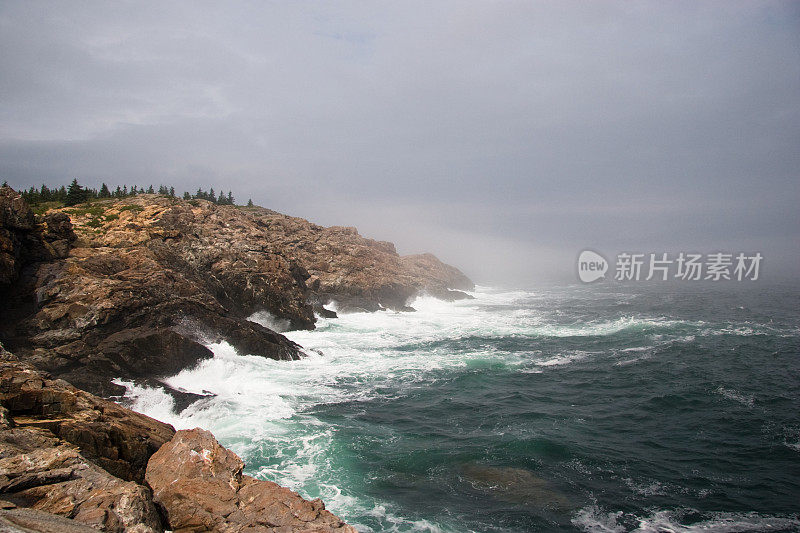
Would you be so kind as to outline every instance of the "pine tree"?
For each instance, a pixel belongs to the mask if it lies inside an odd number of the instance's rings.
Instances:
[[[78,184],[77,179],[73,179],[67,191],[66,196],[65,202],[64,202],[66,206],[72,206],[83,202],[87,200],[88,193],[85,189]]]
[[[234,201],[235,201],[231,191],[229,191],[227,197],[227,201],[228,205],[234,205]]]
[[[102,185],[98,195],[101,198],[107,198],[111,197],[111,195],[110,191],[105,183],[102,183]]]
[[[253,207],[254,205],[252,201],[252,199],[248,199],[247,206],[248,207]]]
[[[153,185],[151,184],[147,190],[147,194],[154,194],[155,192]]]
[[[175,198],[175,188],[171,186],[168,193],[170,198]]]
[[[183,193],[183,199],[186,200],[190,200],[191,198],[191,196],[189,192],[187,191]]]

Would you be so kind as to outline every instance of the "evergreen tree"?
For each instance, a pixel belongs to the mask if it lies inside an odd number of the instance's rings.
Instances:
[[[207,199],[213,202],[217,202],[216,201],[215,193],[213,188],[214,187],[210,188]]]
[[[7,181],[4,180],[2,187],[7,187],[9,186]]]
[[[253,207],[254,205],[252,201],[252,199],[248,199],[247,206],[248,207]]]
[[[168,193],[171,198],[175,198],[175,188],[171,186],[169,189],[169,193]]]
[[[111,193],[106,184],[102,182],[102,185],[98,195],[101,198],[109,198],[111,197]]]
[[[153,185],[151,184],[147,190],[147,194],[154,194],[155,192]]]
[[[190,200],[191,198],[190,192],[186,191],[183,194],[183,199],[186,200]]]
[[[73,179],[66,194],[66,198],[64,202],[66,206],[72,206],[86,201],[88,196],[88,192],[82,187],[78,184],[77,179]]]
[[[235,200],[232,194],[232,191],[229,191],[227,197],[227,201],[228,205],[234,205]]]

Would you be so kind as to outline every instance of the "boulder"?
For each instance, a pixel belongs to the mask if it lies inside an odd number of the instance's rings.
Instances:
[[[355,533],[356,530],[325,509],[321,500],[307,501],[294,492],[269,481],[258,480],[242,474],[244,463],[236,454],[220,446],[211,433],[201,429],[181,430],[153,456],[148,465],[145,479],[153,491],[154,501],[162,508],[170,529],[179,532],[221,531],[230,532],[278,532],[305,531]]]

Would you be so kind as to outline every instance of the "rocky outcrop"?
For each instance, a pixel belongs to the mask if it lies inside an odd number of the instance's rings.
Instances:
[[[126,409],[110,401],[104,400],[79,389],[60,379],[54,379],[5,351],[0,357],[0,403],[7,417],[13,417],[15,428],[32,428],[45,430],[57,438],[79,449],[81,454],[119,478],[141,482],[150,456],[175,434],[172,426]]]
[[[39,531],[51,526],[54,531],[70,531],[68,527],[58,528],[58,518],[48,518],[49,514],[59,515],[88,526],[110,532],[151,533],[163,531],[161,519],[148,488],[142,484],[147,463],[154,452],[175,433],[172,427],[96,397],[37,371],[29,364],[20,361],[0,347],[0,495],[6,507],[31,508],[40,514],[19,510],[4,512],[0,517],[28,530]]]
[[[406,310],[409,299],[422,291],[436,296],[445,294],[449,289],[472,290],[475,285],[461,271],[440,261],[431,254],[399,256],[392,243],[363,238],[354,227],[322,227],[299,218],[282,215],[265,210],[256,211],[252,215],[270,228],[270,240],[305,267],[310,276],[306,281],[312,301],[319,306],[334,301],[340,311],[375,311],[383,309]]]
[[[152,489],[155,502],[163,509],[169,528],[177,532],[223,531],[228,532],[268,532],[301,531],[355,533],[356,530],[325,509],[322,500],[307,501],[292,491],[271,482],[258,480],[242,474],[244,464],[237,455],[219,445],[211,433],[200,429],[180,431],[152,457],[147,469],[146,480]]]
[[[303,356],[299,346],[265,326],[247,319],[253,314],[267,312],[293,329],[314,328],[315,312],[329,318],[337,315],[323,306],[334,301],[339,312],[387,309],[408,310],[407,300],[422,291],[447,300],[464,297],[473,284],[463,273],[428,254],[400,257],[391,243],[364,238],[352,227],[323,227],[265,209],[221,206],[202,200],[186,201],[147,194],[123,200],[106,200],[50,211],[38,222],[19,196],[4,188],[2,229],[4,253],[0,278],[16,280],[0,284],[0,294],[11,304],[0,310],[0,339],[21,357],[85,390],[108,397],[122,394],[123,388],[110,382],[115,378],[138,381],[170,376],[213,355],[204,345],[224,339],[241,352],[285,361]]]
[[[185,531],[356,532],[324,508],[320,500],[306,501],[294,492],[267,481],[261,481],[242,474],[243,462],[232,452],[219,445],[211,434],[203,430],[181,431],[80,390],[37,370],[5,351],[0,344],[0,531],[83,532],[88,527],[114,533],[159,533],[166,530]]]
[[[18,508],[12,504],[0,501],[0,532],[5,533],[95,533],[97,530],[60,516],[27,508]]]
[[[209,202],[190,203],[152,197],[101,205],[69,208],[48,214],[54,225],[65,217],[72,219],[79,237],[67,259],[33,264],[7,291],[16,304],[0,318],[0,336],[19,355],[40,367],[92,392],[106,396],[122,394],[122,388],[110,382],[114,377],[133,380],[172,375],[213,355],[203,344],[225,339],[241,352],[279,359],[294,359],[300,357],[299,347],[281,335],[246,319],[247,315],[262,308],[289,319],[294,327],[313,327],[313,311],[307,301],[302,269],[265,245],[242,224],[237,210],[221,211]]]

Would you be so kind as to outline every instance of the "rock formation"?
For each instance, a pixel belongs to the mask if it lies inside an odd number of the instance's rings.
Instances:
[[[122,533],[159,533],[168,529],[178,531],[239,531],[260,532],[285,531],[352,532],[356,531],[326,510],[320,500],[307,501],[291,491],[268,481],[260,481],[242,474],[243,462],[233,453],[219,445],[210,433],[200,430],[175,432],[170,426],[94,396],[39,371],[4,350],[0,344],[0,531],[78,532],[99,530]]]
[[[325,509],[322,500],[307,501],[294,492],[269,481],[262,481],[242,474],[244,464],[237,455],[219,445],[211,433],[200,429],[180,431],[151,458],[147,468],[146,481],[153,491],[153,499],[164,511],[169,528],[182,532],[221,531],[232,532],[271,532],[300,530],[304,531],[352,533],[356,530]]]
[[[216,205],[204,200],[187,201],[146,194],[122,200],[108,200],[50,211],[37,221],[20,196],[7,187],[0,193],[0,298],[10,303],[0,310],[0,339],[19,356],[85,390],[108,397],[122,394],[123,388],[110,382],[113,378],[144,380],[172,375],[213,355],[204,344],[225,339],[241,352],[286,360],[303,356],[300,347],[276,332],[247,319],[254,313],[266,311],[295,330],[314,328],[314,309],[325,317],[334,315],[323,306],[334,300],[340,311],[389,309],[408,310],[407,299],[422,291],[448,300],[464,297],[473,284],[463,273],[428,254],[400,257],[391,243],[364,238],[353,228],[323,227],[266,209]]]

